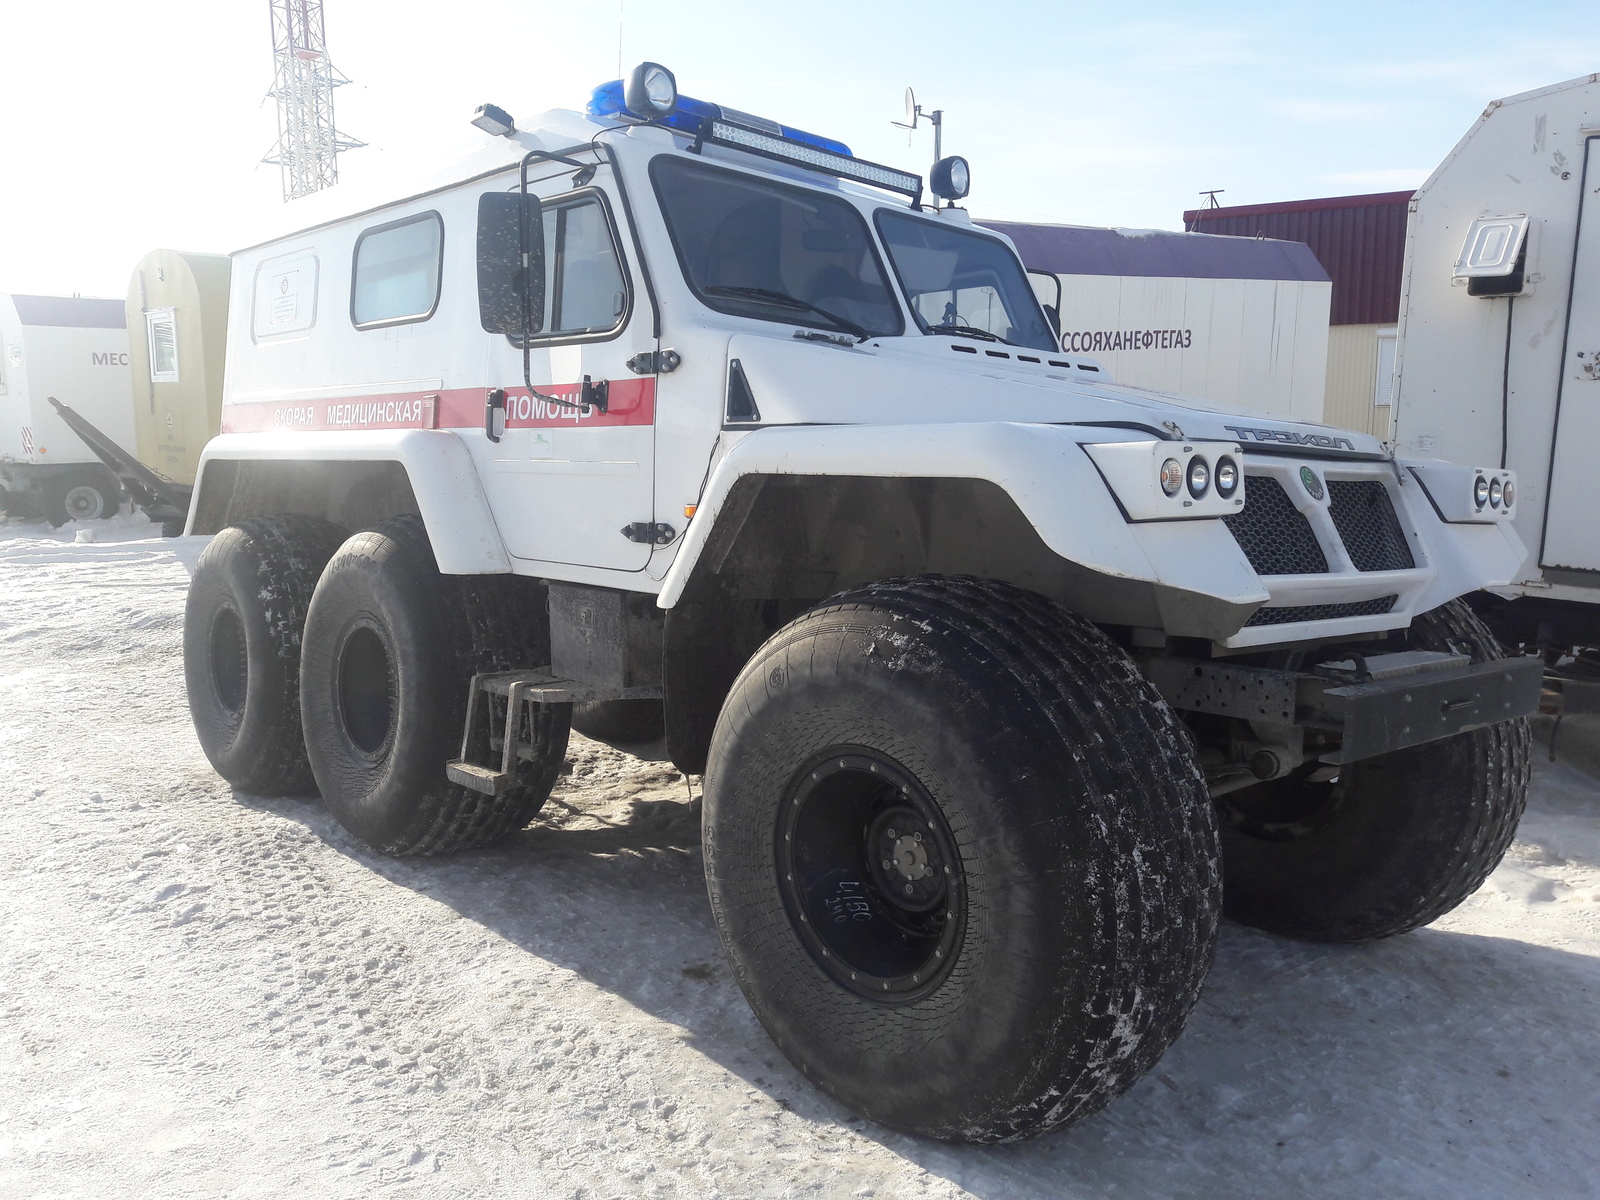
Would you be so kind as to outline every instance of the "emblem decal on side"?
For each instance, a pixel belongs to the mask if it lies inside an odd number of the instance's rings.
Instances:
[[[1300,469],[1300,479],[1307,492],[1316,500],[1321,501],[1324,497],[1324,488],[1322,482],[1311,468],[1303,465]]]

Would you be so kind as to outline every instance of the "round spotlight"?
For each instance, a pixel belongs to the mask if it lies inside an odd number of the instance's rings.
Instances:
[[[958,156],[948,156],[936,162],[930,171],[929,186],[934,195],[951,202],[966,197],[970,187],[970,169],[966,160]]]
[[[630,112],[645,120],[658,120],[671,115],[677,106],[678,99],[675,78],[671,71],[657,63],[645,62],[638,65],[632,72],[625,91],[625,105]]]
[[[1489,493],[1489,503],[1492,508],[1499,508],[1501,504],[1503,491],[1503,486],[1502,482],[1499,478],[1495,478],[1490,484]]]
[[[1175,496],[1183,485],[1184,475],[1182,464],[1176,459],[1170,457],[1162,465],[1160,471],[1160,481],[1163,492],[1169,496]]]
[[[1489,499],[1489,484],[1486,477],[1480,475],[1475,479],[1473,495],[1476,507],[1483,508]]]
[[[1204,495],[1209,487],[1211,474],[1209,465],[1203,457],[1197,455],[1190,460],[1187,471],[1187,485],[1189,493],[1193,498],[1198,499]]]
[[[1502,491],[1502,501],[1505,509],[1510,510],[1514,503],[1515,491],[1515,484],[1511,479],[1507,479],[1504,483]]]
[[[1227,456],[1219,458],[1215,471],[1215,484],[1218,495],[1224,498],[1229,498],[1237,491],[1240,475],[1237,465],[1233,459]]]

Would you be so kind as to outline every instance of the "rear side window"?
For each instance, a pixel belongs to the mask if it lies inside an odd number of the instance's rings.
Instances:
[[[864,219],[852,204],[821,192],[662,155],[651,164],[652,177],[677,255],[687,280],[701,301],[716,311],[789,324],[890,336],[901,333],[905,325]]]
[[[443,230],[439,213],[430,212],[365,230],[357,240],[353,258],[351,317],[354,326],[363,328],[427,320],[436,309],[440,291]]]

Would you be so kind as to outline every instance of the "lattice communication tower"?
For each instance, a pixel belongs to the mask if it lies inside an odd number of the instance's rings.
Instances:
[[[270,95],[277,100],[278,142],[263,162],[280,165],[284,201],[305,196],[338,183],[337,155],[341,151],[366,145],[339,132],[334,124],[332,90],[350,81],[330,63],[326,48],[322,0],[269,0],[274,47],[275,79]]]

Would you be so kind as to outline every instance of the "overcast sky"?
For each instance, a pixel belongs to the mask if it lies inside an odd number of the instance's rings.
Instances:
[[[592,87],[644,58],[671,66],[683,92],[844,140],[862,157],[925,170],[932,138],[893,130],[907,84],[927,106],[947,110],[946,151],[970,158],[974,183],[969,205],[981,217],[1176,229],[1202,189],[1224,188],[1223,203],[1248,203],[1408,188],[1418,185],[1491,100],[1600,69],[1600,49],[1591,35],[1595,1],[1504,3],[1425,0],[1240,3],[878,3],[862,0],[775,4],[657,0],[449,0],[325,0],[331,59],[353,82],[335,95],[340,128],[370,145],[341,156],[343,177],[356,180],[389,156],[426,157],[483,135],[466,125],[474,106],[488,99],[523,117],[553,106],[581,109]],[[234,250],[255,209],[280,205],[278,168],[258,163],[276,138],[267,0],[165,0],[155,4],[62,1],[7,5],[0,29],[0,291],[122,296],[135,261],[150,249]]]

